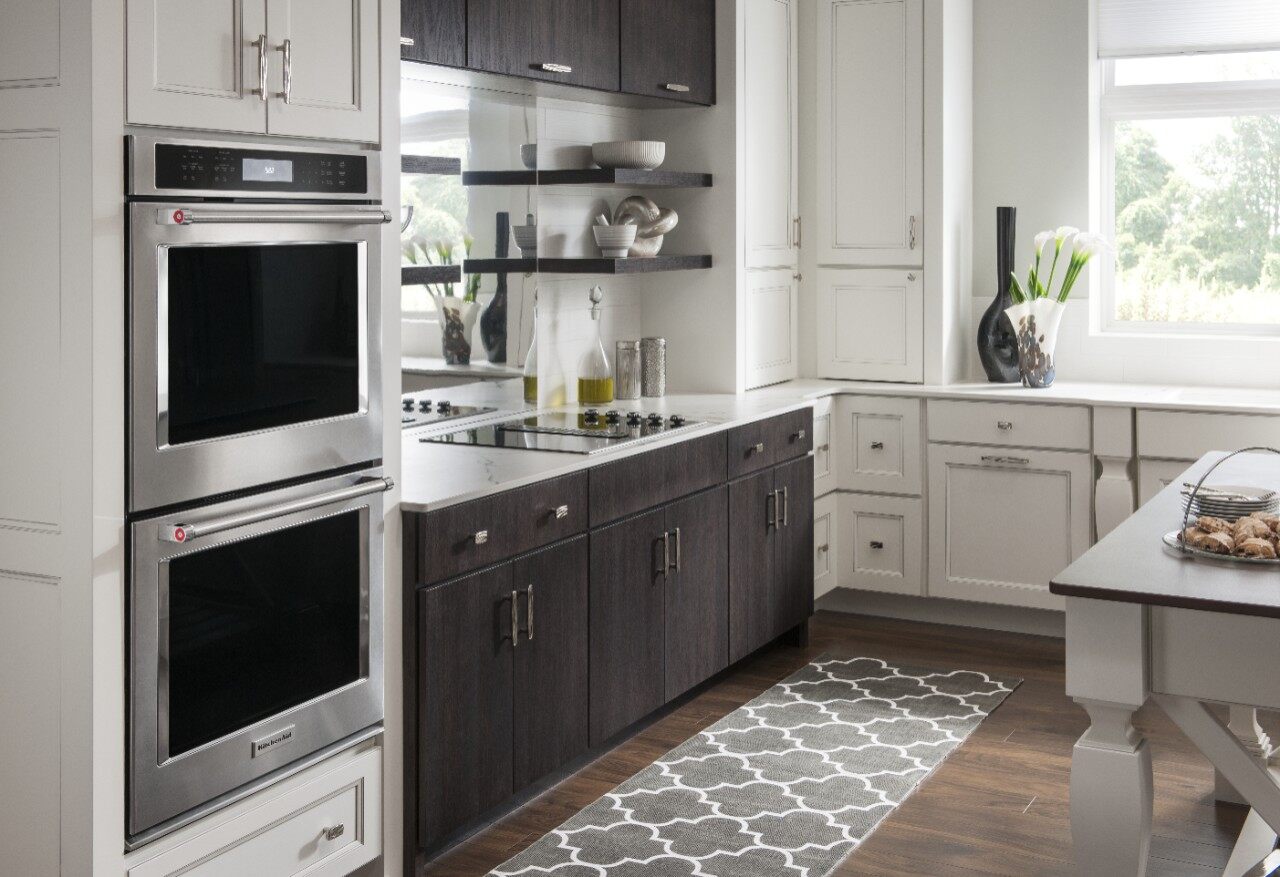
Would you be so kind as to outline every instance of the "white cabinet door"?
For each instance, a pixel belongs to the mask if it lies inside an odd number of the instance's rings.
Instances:
[[[1194,464],[1196,460],[1162,460],[1140,459],[1138,466],[1138,483],[1139,505],[1143,505],[1166,487],[1180,479],[1187,470]]]
[[[792,269],[778,269],[767,271],[747,271],[746,310],[746,385],[748,389],[781,382],[795,378],[798,374],[797,281]]]
[[[268,119],[269,134],[370,142],[379,141],[379,77],[378,0],[268,0],[268,31],[271,42],[271,98]]]
[[[846,490],[920,496],[923,491],[923,432],[921,424],[922,403],[920,399],[873,396],[841,396],[836,400],[833,436],[838,453],[836,467],[840,489]]]
[[[789,0],[746,0],[744,14],[744,148],[745,242],[747,268],[788,267],[797,265],[798,225],[797,33],[795,4]]]
[[[833,447],[833,412],[835,408],[832,396],[814,401],[813,420],[814,490],[816,497],[821,497],[837,489],[838,485]]]
[[[838,527],[837,514],[838,498],[835,493],[816,498],[814,505],[814,598],[818,599],[839,586],[838,575],[837,541]]]
[[[259,40],[266,41],[266,0],[129,0],[127,7],[127,75],[126,120],[133,124],[254,133],[266,132],[266,104],[259,88]],[[262,60],[270,61],[269,50]]]
[[[929,595],[1037,608],[1062,609],[1064,600],[1049,593],[1049,581],[1089,547],[1091,528],[1092,463],[1088,453],[1060,452],[931,444],[928,449],[929,485]]]
[[[840,530],[841,586],[862,590],[917,596],[925,594],[923,526],[923,501],[919,499],[850,493],[841,495],[838,514]]]
[[[818,207],[814,234],[818,264],[922,266],[923,234],[923,0],[824,0],[819,4],[817,81],[818,93]]]
[[[922,272],[918,270],[876,269],[823,269],[817,271],[818,315],[817,361],[819,377],[919,383],[923,381],[923,295]]]

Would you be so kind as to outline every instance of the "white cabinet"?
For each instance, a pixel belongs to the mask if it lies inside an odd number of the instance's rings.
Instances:
[[[823,0],[819,4],[817,78],[817,207],[813,235],[819,265],[923,266],[923,92],[923,0]]]
[[[797,36],[796,9],[792,0],[746,0],[744,9],[743,126],[743,183],[746,268],[792,267],[796,266],[799,229],[798,213]]]
[[[1195,463],[1194,459],[1181,460],[1143,459],[1138,462],[1138,487],[1139,505],[1144,504],[1166,487],[1179,479]]]
[[[835,409],[832,397],[815,400],[813,417],[814,489],[815,497],[821,497],[837,489],[838,481],[835,464],[836,457],[833,448],[833,413]]]
[[[820,377],[919,383],[924,378],[923,333],[923,284],[921,271],[901,269],[822,269],[817,271],[817,366]]]
[[[746,387],[753,388],[781,382],[794,378],[798,373],[797,281],[792,268],[747,272],[746,303]]]
[[[132,0],[127,5],[127,77],[126,118],[130,124],[372,142],[379,140],[379,0]]]
[[[814,599],[820,598],[838,586],[838,521],[837,516],[838,498],[836,494],[817,497],[814,504]]]
[[[923,490],[923,440],[921,422],[921,401],[917,399],[873,396],[843,396],[836,400],[834,438],[839,451],[837,469],[840,486],[847,490],[920,496]]]
[[[1049,581],[1089,547],[1091,531],[1092,463],[1089,453],[1080,453],[933,444],[929,445],[929,595],[1037,608],[1062,609],[1062,599],[1049,593]]]
[[[842,494],[838,514],[840,530],[841,585],[850,588],[895,594],[919,596],[925,594],[923,523],[922,499],[856,494]]]

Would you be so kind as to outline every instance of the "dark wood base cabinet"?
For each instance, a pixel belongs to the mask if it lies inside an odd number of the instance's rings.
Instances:
[[[570,475],[440,510],[407,516],[405,524],[406,627],[407,823],[417,828],[406,849],[409,873],[480,820],[741,658],[787,633],[802,639],[813,606],[813,471],[810,410],[805,409],[610,462]]]

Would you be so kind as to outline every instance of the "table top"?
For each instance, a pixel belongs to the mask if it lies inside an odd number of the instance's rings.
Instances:
[[[1258,616],[1280,617],[1280,566],[1249,565],[1189,557],[1162,543],[1163,535],[1179,528],[1182,518],[1181,483],[1197,481],[1226,452],[1213,452],[1205,456],[1054,579],[1050,591],[1059,595]],[[1250,453],[1231,458],[1217,469],[1207,483],[1244,484],[1280,488],[1280,454]]]

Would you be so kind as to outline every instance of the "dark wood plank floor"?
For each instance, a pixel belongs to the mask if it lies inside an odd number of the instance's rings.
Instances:
[[[823,612],[814,617],[809,647],[774,647],[756,655],[648,727],[510,815],[472,837],[432,863],[425,872],[432,877],[481,876],[679,744],[822,653],[868,656],[940,669],[965,668],[1021,677],[1024,684],[833,874],[838,875],[1066,875],[1072,873],[1068,804],[1069,763],[1072,745],[1088,724],[1085,714],[1064,696],[1063,643],[1055,639]],[[1196,877],[1221,873],[1245,815],[1244,807],[1214,804],[1212,768],[1159,710],[1150,705],[1139,714],[1137,725],[1152,741],[1156,800],[1150,874]]]

